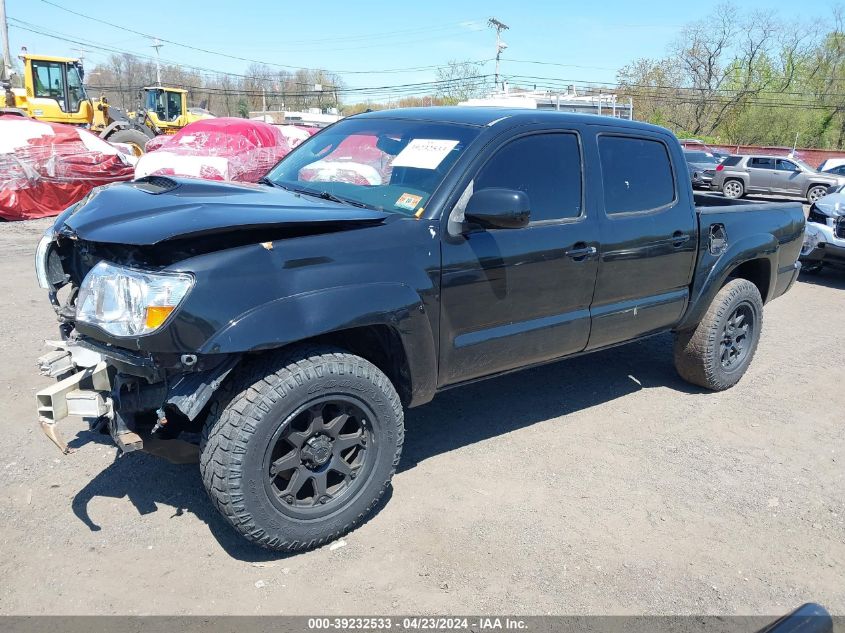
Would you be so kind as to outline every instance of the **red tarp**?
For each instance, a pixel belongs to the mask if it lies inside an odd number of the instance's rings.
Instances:
[[[7,220],[23,220],[55,215],[82,198],[95,187],[117,181],[130,180],[133,175],[133,158],[120,153],[116,148],[84,129],[72,126],[49,123],[14,115],[0,116],[0,218]]]
[[[217,180],[226,180],[254,182],[264,175],[300,141],[284,131],[282,127],[247,119],[221,117],[193,122],[172,136],[159,137],[147,143],[147,153],[139,159],[135,172],[135,178],[151,175],[169,175],[186,176]]]

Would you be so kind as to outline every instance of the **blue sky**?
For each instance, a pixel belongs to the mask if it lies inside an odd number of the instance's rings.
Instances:
[[[123,4],[108,0],[49,0],[54,4],[166,39],[206,49],[277,64],[323,68],[342,71],[367,71],[437,65],[453,60],[480,60],[494,57],[494,33],[483,25],[491,15],[511,26],[503,36],[508,48],[503,55],[502,74],[549,77],[563,80],[613,82],[616,70],[635,58],[660,56],[683,24],[703,17],[715,4],[662,0],[646,2],[603,0],[596,2],[527,2],[436,0],[379,2],[322,0],[317,2],[179,0],[175,2]],[[21,21],[38,30],[145,55],[153,55],[150,39],[75,16],[40,0],[7,0],[12,54],[25,44],[32,53],[78,56],[78,45],[21,30]],[[243,73],[248,63],[167,44],[161,50],[161,58],[224,72]],[[387,73],[344,74],[348,86],[370,86],[434,80],[434,70]],[[798,5],[783,3],[782,18],[828,18],[834,6],[829,2],[804,0]],[[109,55],[89,46],[85,55],[88,68]],[[743,0],[742,9],[771,9],[771,1]],[[512,60],[537,60],[561,66],[539,66]],[[488,61],[485,72],[492,72],[493,64]]]

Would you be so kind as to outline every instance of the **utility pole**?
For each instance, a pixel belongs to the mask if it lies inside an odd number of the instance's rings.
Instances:
[[[157,85],[161,87],[160,59],[160,49],[163,45],[158,38],[153,38],[153,44],[150,46],[156,49],[156,69]]]
[[[501,35],[502,31],[509,30],[508,26],[497,19],[493,17],[490,17],[487,24],[489,28],[493,28],[496,32],[495,83],[497,89],[498,89],[499,79],[499,73],[501,53],[507,48],[507,44],[501,40]]]
[[[8,26],[6,14],[5,0],[0,0],[0,38],[2,41],[2,59],[0,65],[0,80],[5,80],[10,79],[12,71],[12,62],[11,58],[8,31]]]

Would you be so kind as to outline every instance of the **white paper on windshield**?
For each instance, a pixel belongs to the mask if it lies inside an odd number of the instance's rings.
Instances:
[[[454,147],[458,144],[458,140],[422,139],[414,139],[397,155],[392,164],[393,167],[409,167],[425,169],[436,169]]]

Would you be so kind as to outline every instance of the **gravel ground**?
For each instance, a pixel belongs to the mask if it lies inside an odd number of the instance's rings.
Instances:
[[[203,491],[196,466],[175,466],[143,453],[117,458],[116,449],[72,420],[63,427],[76,452],[63,457],[38,430],[33,395],[51,381],[38,375],[34,364],[45,338],[56,336],[54,316],[31,271],[34,243],[47,221],[0,225],[0,405],[5,414],[0,421],[0,514],[0,614],[342,614],[453,613],[779,614],[811,599],[845,615],[845,458],[843,454],[845,274],[830,272],[801,279],[789,294],[767,306],[762,342],[750,371],[736,388],[720,394],[705,393],[682,382],[673,371],[670,338],[665,336],[448,392],[408,414],[405,453],[390,496],[373,518],[338,544],[301,555],[282,556],[248,546],[218,517]]]

